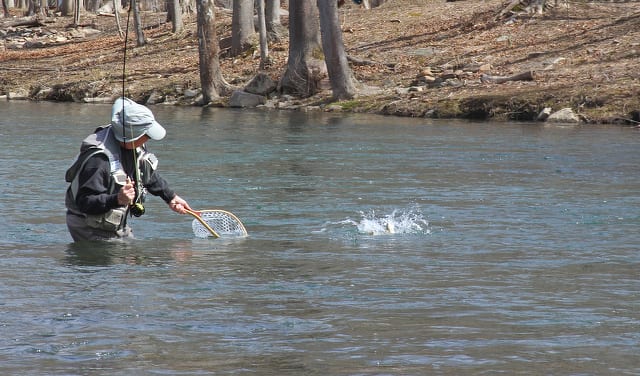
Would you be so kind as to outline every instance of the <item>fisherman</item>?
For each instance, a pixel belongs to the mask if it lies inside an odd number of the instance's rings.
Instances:
[[[133,237],[132,229],[127,225],[127,219],[130,215],[139,216],[145,213],[143,204],[146,192],[162,198],[174,212],[183,214],[192,209],[187,202],[176,194],[156,171],[158,161],[155,156],[147,151],[145,143],[150,139],[159,141],[165,137],[166,131],[155,119],[150,109],[127,98],[118,98],[113,105],[112,110],[111,124],[97,128],[94,133],[83,140],[78,157],[72,166],[67,170],[65,179],[70,184],[66,194],[65,202],[67,209],[66,220],[69,231],[74,241],[93,240],[102,240]]]

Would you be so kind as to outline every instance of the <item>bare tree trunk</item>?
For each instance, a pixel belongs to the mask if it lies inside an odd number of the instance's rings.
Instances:
[[[157,7],[157,0],[138,0],[138,6],[140,10],[155,10]]]
[[[317,0],[319,10],[320,26],[323,50],[334,99],[349,99],[353,98],[356,92],[354,77],[348,63],[347,57],[344,46],[338,12],[338,7],[335,0]]]
[[[25,15],[28,16],[32,16],[36,14],[36,9],[35,0],[29,0],[28,3],[28,7]]]
[[[42,18],[45,18],[49,16],[49,14],[47,0],[39,0],[39,8],[38,12]]]
[[[85,4],[84,9],[88,11],[89,12],[93,13],[97,12],[101,5],[102,5],[100,0],[85,0]]]
[[[124,33],[121,26],[120,15],[120,1],[118,0],[113,0],[113,4],[114,14],[118,31],[118,32],[121,37],[124,36]]]
[[[236,56],[241,54],[251,46],[251,38],[255,31],[253,16],[254,11],[253,0],[234,0],[233,3],[232,30],[232,43],[230,51],[231,56]]]
[[[184,14],[194,14],[196,10],[196,7],[195,0],[182,0],[181,5],[183,15]]]
[[[196,0],[197,18],[197,29],[199,52],[199,68],[203,99],[203,104],[209,104],[211,100],[230,93],[230,88],[222,76],[219,59],[219,42],[216,34],[215,23],[215,9],[214,0]]]
[[[259,33],[260,45],[260,51],[261,61],[260,66],[263,70],[269,63],[269,55],[267,39],[267,35],[265,15],[265,0],[256,0],[258,4]]]
[[[318,90],[318,83],[326,69],[324,61],[313,60],[313,53],[321,51],[319,25],[317,7],[314,0],[296,0],[290,2],[289,31],[289,52],[287,68],[281,79],[279,86],[281,92],[306,97],[314,95]]]
[[[265,0],[265,8],[266,22],[267,26],[277,24],[281,24],[280,17],[280,0]]]
[[[5,18],[10,16],[8,8],[7,0],[2,0],[3,14]]]
[[[61,15],[64,16],[71,16],[73,12],[74,8],[74,0],[62,0],[61,7],[60,5]]]
[[[183,29],[182,8],[179,0],[169,0],[167,3],[167,14],[170,19],[172,23],[172,33],[180,33]]]
[[[78,26],[80,23],[80,12],[82,4],[81,0],[77,0],[75,1],[74,12],[74,26]]]
[[[283,27],[280,18],[280,0],[265,0],[265,4],[266,28],[269,41],[279,41],[282,36],[281,30]]]
[[[134,26],[136,33],[136,41],[137,41],[136,45],[139,47],[144,46],[146,43],[145,37],[142,28],[142,24],[138,5],[137,0],[131,0],[130,5],[133,12],[134,18]]]

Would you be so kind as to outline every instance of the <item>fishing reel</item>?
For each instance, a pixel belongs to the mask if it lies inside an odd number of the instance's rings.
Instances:
[[[144,208],[143,204],[138,202],[130,206],[130,211],[133,216],[138,217],[142,216],[145,212],[145,208]]]
[[[136,200],[136,202],[130,205],[130,209],[131,215],[136,216],[134,217],[139,217],[145,214],[145,208],[143,204],[144,201],[145,203],[146,195],[146,189],[143,187],[139,187],[140,195]]]

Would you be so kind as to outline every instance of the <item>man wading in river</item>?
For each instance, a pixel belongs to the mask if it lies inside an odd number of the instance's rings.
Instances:
[[[143,200],[146,192],[162,198],[173,211],[182,214],[191,209],[188,203],[176,194],[156,171],[158,161],[155,156],[147,151],[145,144],[149,139],[160,140],[165,136],[166,130],[157,122],[149,109],[127,98],[118,98],[112,108],[111,124],[99,128],[92,134],[83,140],[79,154],[74,164],[67,170],[65,178],[70,185],[67,191],[65,201],[67,209],[66,220],[69,231],[74,241],[91,240],[103,240],[117,238],[132,237],[132,229],[126,224],[129,214],[136,216],[144,214]]]

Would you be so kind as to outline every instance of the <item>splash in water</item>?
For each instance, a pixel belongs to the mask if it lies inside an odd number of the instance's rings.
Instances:
[[[430,234],[429,224],[417,207],[412,209],[402,210],[395,209],[389,214],[379,214],[373,209],[366,212],[360,212],[360,219],[356,220],[349,218],[338,222],[334,222],[333,225],[346,226],[355,226],[358,233],[377,236],[378,235],[409,234]],[[327,231],[326,226],[321,232]],[[332,225],[330,223],[325,225]]]
[[[389,214],[379,214],[373,209],[366,212],[361,212],[361,217],[360,221],[354,223],[360,233],[372,235],[409,234],[424,234],[430,232],[427,221],[417,209],[400,210],[396,209]]]

